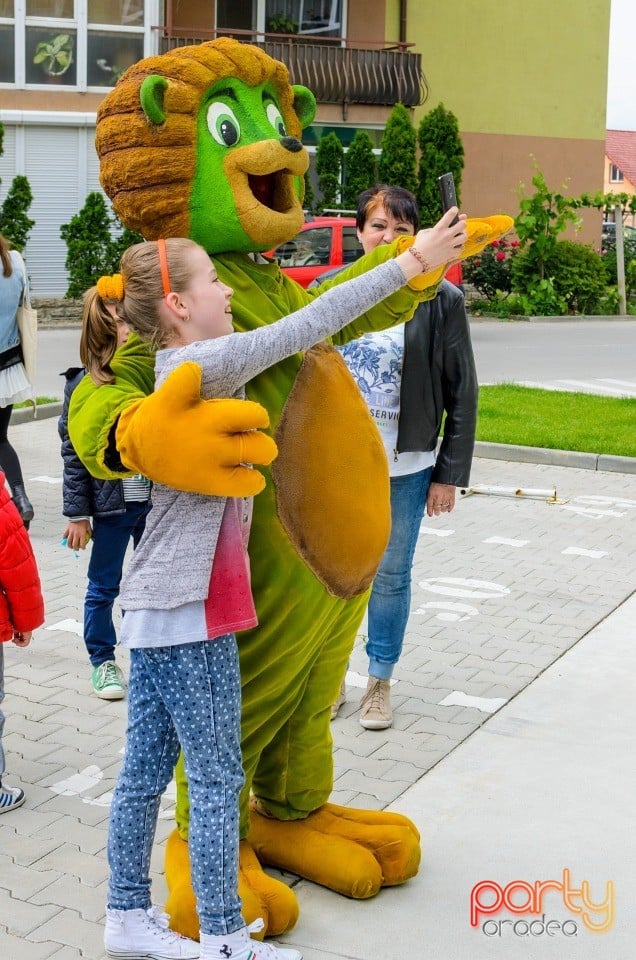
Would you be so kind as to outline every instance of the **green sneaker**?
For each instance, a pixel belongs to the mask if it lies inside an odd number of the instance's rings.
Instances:
[[[92,669],[91,681],[94,693],[101,699],[110,700],[119,700],[124,698],[125,694],[125,689],[123,681],[123,676],[121,671],[114,661],[107,661]]]

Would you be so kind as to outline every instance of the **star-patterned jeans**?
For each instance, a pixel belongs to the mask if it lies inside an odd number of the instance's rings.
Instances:
[[[238,797],[244,781],[240,748],[240,681],[236,639],[232,633],[212,640],[173,646],[131,649],[128,701],[128,722],[124,759],[112,801],[107,849],[110,871],[108,907],[119,910],[150,908],[150,861],[161,797],[171,779],[181,746],[189,782],[190,811],[189,848],[193,883],[202,933],[217,935],[234,932],[244,926],[237,886],[238,864]]]

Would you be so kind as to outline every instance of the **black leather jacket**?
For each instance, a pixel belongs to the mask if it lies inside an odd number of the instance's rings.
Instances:
[[[474,446],[477,417],[478,383],[463,293],[449,281],[443,280],[436,298],[418,305],[413,318],[405,324],[405,347],[401,384],[397,452],[431,451],[436,447],[445,413],[444,435],[437,456],[431,481],[458,486],[468,486]],[[321,275],[310,287],[314,287],[345,269],[341,267]]]
[[[437,444],[445,411],[444,435],[437,456],[432,478],[434,482],[463,486],[468,486],[476,431],[478,386],[468,320],[462,292],[447,280],[443,282],[435,299],[419,305],[413,317],[405,326],[405,349],[402,374],[397,452],[433,450]]]

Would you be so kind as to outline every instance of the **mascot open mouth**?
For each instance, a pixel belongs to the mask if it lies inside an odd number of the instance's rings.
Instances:
[[[300,230],[304,219],[301,203],[296,189],[297,181],[302,178],[308,166],[308,154],[303,150],[292,154],[278,140],[267,140],[248,145],[228,153],[224,161],[224,169],[235,201],[237,215],[241,225],[254,245],[253,249],[267,250],[292,237]]]
[[[257,200],[264,206],[277,212],[285,212],[277,208],[276,203],[276,198],[281,196],[282,191],[277,188],[277,181],[281,175],[279,172],[273,174],[259,175],[248,175],[248,185]]]

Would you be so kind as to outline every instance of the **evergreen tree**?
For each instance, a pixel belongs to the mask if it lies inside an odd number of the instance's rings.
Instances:
[[[339,197],[344,153],[342,145],[336,134],[332,132],[321,138],[318,145],[316,156],[316,168],[318,176],[318,184],[322,197],[318,205],[320,210],[327,208],[335,208],[339,206]]]
[[[67,256],[65,264],[69,277],[69,286],[65,295],[70,298],[79,297],[103,275],[111,273],[115,244],[111,231],[113,222],[108,210],[105,198],[100,192],[95,191],[88,194],[83,208],[71,218],[70,222],[61,226],[60,233],[67,246]]]
[[[315,205],[315,197],[311,180],[310,170],[309,169],[305,172],[304,179],[304,188],[303,209],[310,214],[313,214]]]
[[[382,153],[378,166],[378,175],[380,183],[395,186],[400,186],[415,193],[417,188],[416,167],[416,133],[411,121],[409,113],[405,106],[399,103],[394,106],[387,122],[381,143]]]
[[[363,191],[375,185],[377,176],[377,167],[376,158],[373,152],[373,143],[368,133],[364,130],[358,130],[354,137],[345,158],[345,184],[343,194],[344,206],[348,209],[355,209],[357,204],[357,197]]]
[[[442,212],[437,178],[447,172],[453,172],[458,203],[461,197],[461,180],[464,163],[464,151],[459,132],[458,121],[455,115],[440,104],[424,116],[418,128],[418,138],[421,155],[419,164],[417,193],[420,212],[420,219],[423,226],[430,226],[438,220]]]
[[[13,180],[0,212],[0,233],[4,235],[18,251],[22,252],[35,221],[29,218],[27,212],[31,205],[33,197],[28,179],[22,175],[17,175]]]

